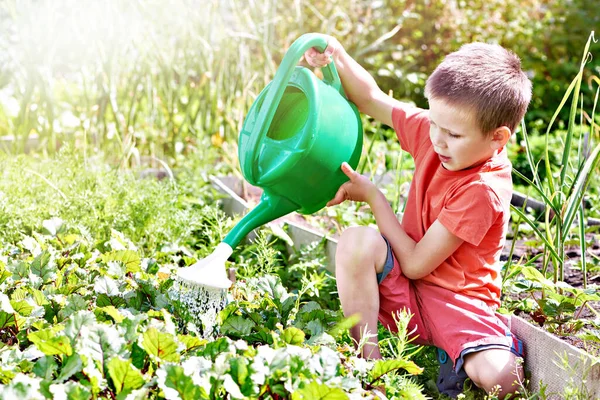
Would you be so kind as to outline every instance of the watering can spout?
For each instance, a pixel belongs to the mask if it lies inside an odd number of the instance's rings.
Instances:
[[[282,196],[267,193],[263,191],[259,204],[254,208],[240,220],[229,234],[222,240],[234,249],[246,235],[256,228],[301,208],[299,205]]]

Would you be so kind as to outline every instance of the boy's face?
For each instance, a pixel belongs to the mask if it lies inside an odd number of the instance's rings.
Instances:
[[[496,150],[501,147],[492,134],[488,135],[483,134],[476,124],[472,111],[453,106],[440,99],[429,99],[430,137],[434,150],[438,155],[443,166],[449,171],[458,171],[474,167],[481,164],[493,156]]]

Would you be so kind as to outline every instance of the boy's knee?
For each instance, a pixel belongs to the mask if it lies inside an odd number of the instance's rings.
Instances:
[[[374,228],[362,226],[352,227],[345,230],[338,241],[336,253],[336,267],[341,265],[345,266],[356,263],[363,263],[372,259],[376,261],[381,258],[383,254],[387,254],[387,246],[381,234]],[[386,261],[384,257],[382,263]]]
[[[500,349],[491,349],[475,353],[470,354],[465,357],[464,369],[471,380],[479,387],[488,392],[492,392],[500,390],[498,394],[500,398],[504,398],[508,394],[515,393],[524,381],[524,376],[521,359],[509,351]]]

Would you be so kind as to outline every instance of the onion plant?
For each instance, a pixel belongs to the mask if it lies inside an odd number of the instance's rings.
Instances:
[[[543,182],[538,176],[538,166],[541,161],[533,158],[530,148],[526,127],[522,123],[522,129],[529,165],[533,174],[532,181],[515,169],[514,173],[528,183],[541,198],[546,205],[544,218],[545,229],[541,230],[533,220],[526,216],[522,210],[512,206],[512,210],[525,222],[530,225],[537,236],[544,244],[544,272],[552,260],[554,283],[564,281],[565,245],[571,234],[571,228],[577,216],[579,220],[579,234],[580,238],[583,275],[587,276],[585,257],[585,220],[583,199],[593,173],[596,169],[600,160],[600,145],[591,146],[593,140],[595,111],[598,95],[597,90],[590,118],[590,135],[580,134],[576,138],[576,118],[580,100],[580,90],[586,64],[590,56],[589,50],[591,42],[595,41],[593,31],[587,41],[578,73],[568,88],[546,131],[545,166],[547,179]],[[567,131],[564,138],[560,168],[556,176],[550,163],[548,138],[552,133],[552,127],[558,115],[571,96],[571,105]],[[580,144],[576,159],[572,160],[572,145],[577,138]],[[584,115],[583,108],[579,114]],[[584,279],[584,285],[588,284]]]

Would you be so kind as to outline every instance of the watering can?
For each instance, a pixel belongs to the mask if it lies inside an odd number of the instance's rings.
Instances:
[[[225,262],[239,242],[253,229],[294,211],[306,214],[314,213],[324,207],[334,196],[341,185],[348,179],[339,167],[345,162],[355,169],[361,156],[363,136],[361,119],[357,107],[346,98],[339,76],[333,62],[323,69],[324,80],[320,80],[308,69],[297,65],[306,50],[314,47],[323,52],[327,46],[326,36],[311,33],[303,35],[294,42],[286,53],[273,79],[260,93],[249,110],[239,135],[238,154],[242,172],[247,182],[264,190],[260,201],[226,236],[211,255],[190,267],[178,270],[178,277],[186,283],[213,287],[228,288],[232,283],[226,278]]]

